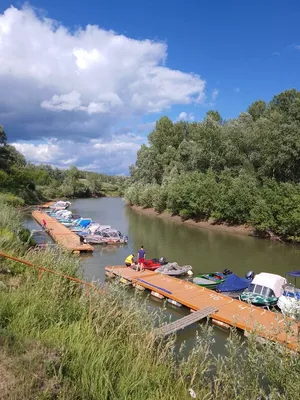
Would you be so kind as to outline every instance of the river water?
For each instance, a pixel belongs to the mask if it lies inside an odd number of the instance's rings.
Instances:
[[[104,266],[109,265],[123,265],[126,257],[132,253],[136,254],[142,244],[146,251],[146,258],[151,258],[164,256],[168,261],[175,261],[180,265],[192,265],[194,274],[215,271],[222,271],[226,267],[238,275],[243,276],[247,271],[276,273],[284,276],[286,272],[295,269],[300,269],[300,246],[288,245],[250,237],[244,235],[186,226],[169,221],[135,212],[123,202],[121,198],[101,198],[99,199],[81,199],[73,200],[71,210],[75,213],[85,217],[91,217],[94,221],[110,225],[129,237],[129,241],[127,245],[110,246],[96,245],[93,255],[82,257],[84,272],[86,279],[90,280],[94,279],[105,280],[105,273]],[[186,342],[188,349],[193,343],[197,326],[193,326],[178,334],[178,343]],[[164,318],[174,320],[189,313],[185,308],[179,309],[167,304]],[[228,334],[219,328],[215,328],[214,333],[216,340],[215,351],[223,354],[224,342]],[[25,225],[30,229],[39,229],[36,223],[28,215],[25,219]],[[162,307],[162,301],[149,297],[148,303],[151,308]],[[144,291],[143,297],[147,296]]]

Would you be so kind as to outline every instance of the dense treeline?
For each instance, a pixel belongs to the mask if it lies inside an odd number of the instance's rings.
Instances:
[[[6,134],[0,124],[0,197],[6,201],[16,205],[23,202],[30,203],[40,200],[62,197],[88,197],[122,193],[125,181],[125,178],[121,176],[111,176],[92,172],[80,171],[74,166],[67,170],[61,170],[48,165],[35,165],[26,161],[23,155],[18,152],[15,148],[7,143]],[[20,197],[19,201],[15,196]]]
[[[153,207],[160,212],[167,210],[184,218],[211,219],[217,222],[225,222],[231,224],[251,224],[257,231],[279,235],[288,240],[300,240],[300,93],[293,89],[277,95],[267,104],[263,101],[256,101],[244,112],[240,114],[238,118],[226,121],[222,119],[218,111],[209,111],[202,122],[180,122],[174,123],[167,117],[161,118],[149,136],[149,146],[143,145],[138,153],[136,165],[130,167],[131,177],[131,186],[126,190],[125,197],[129,203],[147,207]]]

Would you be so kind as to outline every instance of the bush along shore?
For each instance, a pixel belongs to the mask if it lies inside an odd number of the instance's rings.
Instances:
[[[247,225],[253,228],[257,234],[286,241],[300,242],[300,94],[293,88],[277,95],[267,104],[263,101],[257,101],[250,105],[247,111],[240,114],[238,118],[226,121],[222,119],[218,111],[209,111],[202,122],[181,122],[173,123],[168,117],[162,117],[148,137],[149,145],[143,145],[138,153],[136,164],[130,167],[131,177],[129,186],[125,192],[125,198],[129,204],[154,209],[160,213],[166,210],[173,215],[178,215],[184,220],[211,221],[215,224],[231,226]]]
[[[227,355],[216,357],[210,352],[213,341],[212,328],[205,324],[199,325],[199,335],[194,346],[187,356],[183,349],[175,352],[175,338],[157,339],[154,333],[154,323],[161,324],[161,315],[148,310],[144,301],[136,294],[113,284],[109,284],[100,292],[85,290],[74,282],[44,272],[39,280],[37,271],[5,258],[0,258],[0,386],[2,399],[59,399],[164,400],[191,399],[191,394],[204,399],[292,399],[297,399],[300,392],[300,368],[299,355],[288,351],[284,346],[269,342],[262,347],[255,341],[255,335],[251,335],[246,342],[242,342],[236,331],[232,330],[226,344]],[[0,204],[0,251],[20,257],[35,264],[54,269],[68,275],[81,278],[80,260],[74,256],[61,250],[34,251],[29,249],[29,234],[23,229],[21,214],[8,205]]]

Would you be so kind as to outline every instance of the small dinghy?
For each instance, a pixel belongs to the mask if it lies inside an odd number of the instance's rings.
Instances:
[[[164,265],[163,265],[156,269],[156,272],[158,272],[162,274],[173,276],[179,276],[188,274],[192,274],[192,267],[188,265],[184,266],[180,266],[175,262],[170,262]]]
[[[193,283],[194,283],[200,286],[206,287],[210,289],[215,289],[218,284],[223,283],[232,272],[230,270],[226,269],[222,272],[216,272],[203,274],[199,275],[193,279]]]

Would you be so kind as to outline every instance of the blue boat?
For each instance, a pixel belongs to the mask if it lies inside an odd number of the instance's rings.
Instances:
[[[246,273],[245,277],[240,277],[233,273],[229,275],[225,281],[216,286],[216,291],[222,293],[227,294],[230,296],[234,297],[238,297],[243,291],[249,287],[254,277],[254,272],[250,271]]]
[[[68,228],[70,229],[74,232],[78,232],[84,230],[84,228],[88,227],[92,222],[92,219],[88,218],[79,218],[78,220],[74,221],[74,226]]]

